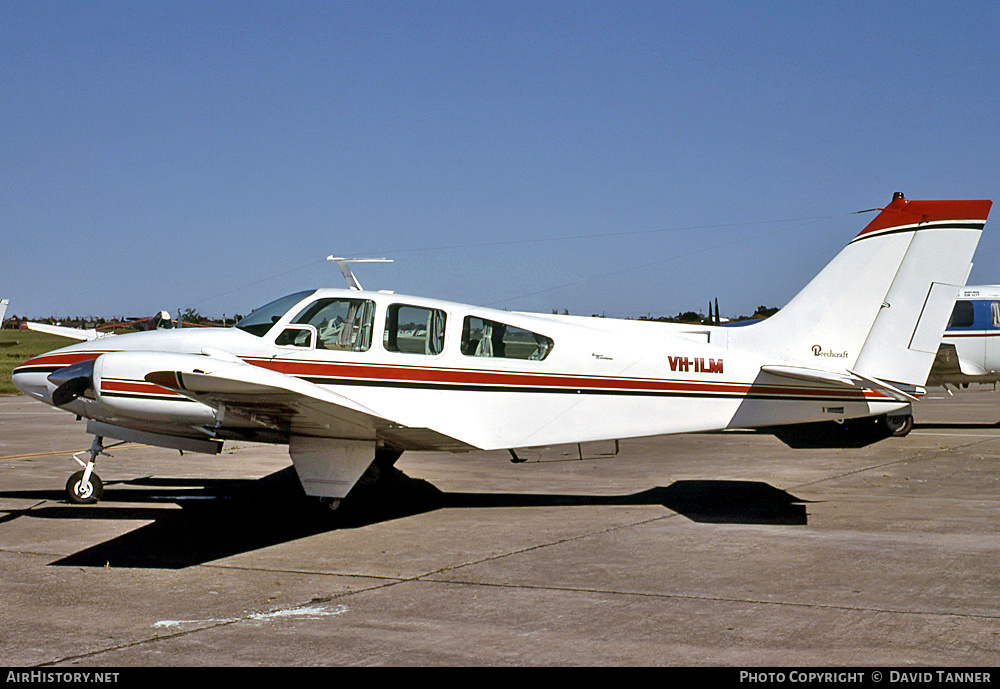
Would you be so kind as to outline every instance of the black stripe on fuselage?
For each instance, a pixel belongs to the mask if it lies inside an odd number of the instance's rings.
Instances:
[[[706,391],[702,392],[651,390],[637,390],[565,387],[497,386],[483,385],[427,383],[422,382],[357,380],[304,377],[303,380],[320,385],[345,385],[350,386],[447,391],[508,393],[561,394],[577,394],[606,396],[647,397],[669,397],[803,401],[831,402],[870,401],[859,392],[858,396],[821,396],[802,394],[755,393],[751,391],[744,393]]]

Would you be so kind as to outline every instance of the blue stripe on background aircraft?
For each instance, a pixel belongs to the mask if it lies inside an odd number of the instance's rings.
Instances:
[[[406,450],[469,451],[517,448],[667,434],[741,429],[810,430],[820,424],[845,430],[837,442],[851,442],[851,434],[880,439],[905,426],[925,384],[990,209],[992,201],[910,201],[898,194],[787,306],[767,320],[740,328],[512,312],[361,288],[344,259],[335,259],[348,279],[348,289],[322,289],[293,293],[262,307],[231,328],[153,330],[85,341],[33,358],[13,370],[14,385],[41,401],[87,420],[87,432],[95,436],[88,459],[66,484],[71,502],[95,502],[104,488],[93,470],[106,438],[216,454],[228,439],[285,444],[305,493],[336,506],[368,471],[383,472]]]

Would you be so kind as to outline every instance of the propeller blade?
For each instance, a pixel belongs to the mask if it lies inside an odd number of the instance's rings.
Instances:
[[[92,379],[88,377],[78,377],[65,382],[58,386],[52,393],[52,402],[54,406],[59,407],[63,406],[71,402],[86,392],[86,390],[92,387]]]
[[[94,358],[90,360],[79,362],[59,369],[48,376],[48,381],[53,383],[56,387],[52,394],[52,402],[54,406],[60,407],[71,402],[93,387]]]

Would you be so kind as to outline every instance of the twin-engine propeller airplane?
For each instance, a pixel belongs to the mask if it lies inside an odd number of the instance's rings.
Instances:
[[[72,502],[94,502],[103,488],[93,469],[107,438],[217,454],[225,440],[241,439],[286,444],[305,493],[336,505],[370,468],[390,467],[405,450],[492,450],[668,434],[869,419],[885,429],[884,437],[904,425],[930,369],[960,286],[964,284],[992,201],[908,201],[899,193],[783,310],[756,325],[734,328],[511,312],[361,288],[344,259],[338,259],[350,288],[302,291],[270,302],[229,329],[182,329],[126,334],[72,345],[29,360],[12,372],[15,386],[40,400],[87,419],[87,432],[95,436],[88,460],[66,485]]]
[[[932,386],[960,385],[966,387],[972,383],[995,383],[1000,381],[1000,285],[968,286],[960,290],[951,318],[926,384]]]

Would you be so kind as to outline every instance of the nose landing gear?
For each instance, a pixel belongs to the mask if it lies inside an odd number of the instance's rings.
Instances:
[[[97,457],[101,455],[110,456],[105,450],[102,436],[95,436],[90,449],[86,451],[90,455],[89,460],[85,461],[78,456],[84,453],[82,451],[73,455],[75,461],[84,468],[72,474],[66,484],[66,490],[69,501],[75,504],[93,504],[99,501],[103,494],[103,483],[94,470]],[[116,443],[113,447],[124,443]]]

